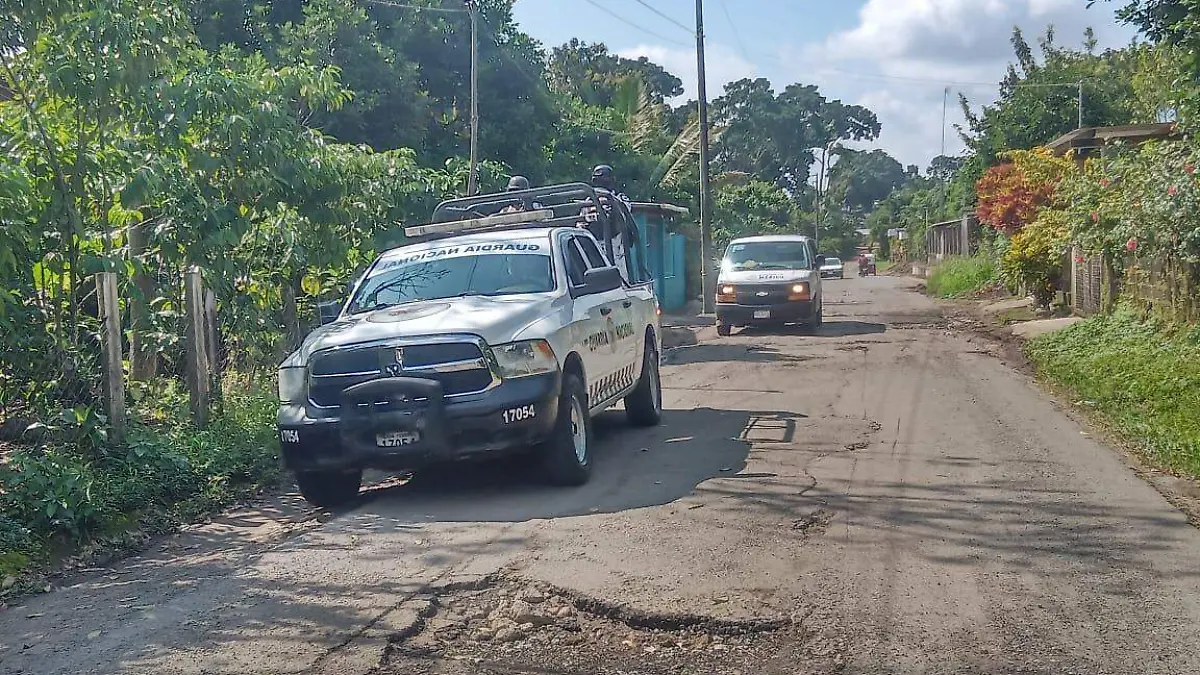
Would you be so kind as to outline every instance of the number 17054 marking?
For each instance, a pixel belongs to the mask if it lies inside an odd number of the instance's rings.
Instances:
[[[503,420],[505,424],[510,424],[524,421],[532,419],[536,417],[536,410],[533,404],[503,411]]]

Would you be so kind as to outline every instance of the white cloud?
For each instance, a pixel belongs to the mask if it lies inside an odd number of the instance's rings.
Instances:
[[[683,81],[684,94],[681,100],[693,100],[697,98],[698,82],[696,52],[690,49],[643,44],[627,49],[619,50],[617,54],[625,58],[636,59],[643,56],[660,65]],[[759,68],[732,49],[722,44],[709,42],[706,46],[706,84],[710,100],[720,96],[726,83],[758,76]]]
[[[957,101],[959,91],[980,104],[992,98],[1008,64],[1014,60],[1010,39],[1014,26],[1020,27],[1036,50],[1036,41],[1052,24],[1058,44],[1081,45],[1085,28],[1093,26],[1101,47],[1125,44],[1133,35],[1130,29],[1116,24],[1111,9],[1101,5],[1089,11],[1081,0],[867,0],[860,10],[857,25],[814,44],[792,46],[781,60],[784,79],[818,83],[824,95],[864,105],[876,112],[884,128],[878,144],[904,163],[924,166],[941,150],[944,86],[951,86],[945,133],[947,153],[961,152],[962,145],[952,125],[963,120]]]

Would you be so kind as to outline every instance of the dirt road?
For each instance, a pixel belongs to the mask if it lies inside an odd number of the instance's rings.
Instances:
[[[1091,440],[1043,394],[976,342],[947,328],[933,305],[898,279],[879,277],[827,282],[827,324],[819,334],[748,332],[719,340],[705,331],[699,344],[674,351],[664,372],[667,414],[662,428],[629,430],[618,413],[601,420],[596,476],[582,490],[551,490],[523,480],[520,470],[487,469],[378,487],[353,511],[319,519],[291,498],[190,531],[141,557],[0,612],[0,674],[91,673],[650,673],[1200,673],[1200,533],[1110,450]]]

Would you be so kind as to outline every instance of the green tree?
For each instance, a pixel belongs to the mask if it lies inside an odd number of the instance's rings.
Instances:
[[[613,106],[623,84],[633,80],[641,81],[656,104],[683,94],[682,80],[645,57],[633,60],[610,53],[607,46],[601,43],[587,44],[575,38],[567,43],[553,49],[548,58],[547,75],[550,85],[554,91],[573,95],[589,105]]]

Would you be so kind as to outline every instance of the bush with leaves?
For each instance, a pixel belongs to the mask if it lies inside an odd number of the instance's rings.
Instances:
[[[1111,259],[1156,258],[1187,263],[1200,263],[1200,176],[1196,173],[1200,162],[1200,148],[1195,140],[1152,142],[1137,149],[1125,149],[1106,157],[1089,160],[1083,173],[1064,184],[1065,199],[1074,214],[1072,235],[1086,250],[1108,254]]]
[[[1004,155],[1007,162],[989,169],[977,184],[978,203],[975,212],[981,222],[997,231],[1010,236],[1015,234],[1038,217],[1039,210],[1053,202],[1057,188],[1062,180],[1074,170],[1074,164],[1069,158],[1057,157],[1048,149],[1040,147],[1032,150],[1013,151]]]
[[[1009,287],[1028,289],[1039,307],[1049,307],[1054,298],[1061,277],[1063,256],[1069,240],[1072,217],[1068,212],[1055,209],[1043,209],[1035,220],[1012,237],[1008,248],[1001,259],[1001,271]]]

